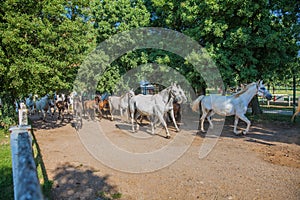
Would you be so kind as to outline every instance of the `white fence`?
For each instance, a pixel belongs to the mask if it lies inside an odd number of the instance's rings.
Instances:
[[[12,157],[13,180],[14,188],[14,200],[24,200],[26,199],[37,200],[43,199],[43,194],[42,196],[41,188],[37,174],[36,166],[33,155],[32,142],[31,127],[23,123],[27,123],[26,109],[19,109],[19,126],[15,126],[10,128],[11,133],[10,138]]]
[[[293,97],[292,95],[284,94],[272,94],[272,99],[269,101],[267,101],[267,105],[271,104],[270,103],[270,102],[275,103],[286,103],[289,105],[287,106],[292,106],[293,104]],[[262,98],[261,97],[261,101],[263,102],[266,100]],[[297,97],[296,99],[296,104],[297,102]]]

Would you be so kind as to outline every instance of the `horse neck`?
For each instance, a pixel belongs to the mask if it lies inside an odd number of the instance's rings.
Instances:
[[[120,97],[120,101],[121,100],[127,101],[129,93],[128,92],[124,94]]]
[[[171,89],[167,88],[158,93],[163,99],[163,100],[166,104],[170,99],[170,90]]]
[[[257,93],[258,89],[257,91],[256,85],[254,85],[252,86],[245,90],[247,91],[243,92],[243,94],[239,95],[238,99],[239,98],[240,98],[244,99],[248,106],[249,103],[252,99]]]

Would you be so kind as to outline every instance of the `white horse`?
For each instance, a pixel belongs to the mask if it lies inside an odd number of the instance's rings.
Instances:
[[[42,113],[42,117],[43,121],[45,121],[46,115],[47,112],[50,106],[49,105],[50,101],[48,93],[47,95],[46,95],[40,99],[36,101],[36,109],[38,113],[39,116],[39,111],[43,112]]]
[[[114,111],[119,110],[120,112],[120,116],[123,117],[123,113],[124,109],[126,114],[127,114],[127,121],[128,119],[128,112],[129,98],[133,97],[135,95],[133,90],[131,88],[131,90],[120,97],[118,96],[109,96],[108,99],[110,111],[111,117],[112,122],[113,120],[113,113]]]
[[[237,130],[237,126],[239,119],[240,119],[247,123],[247,128],[241,133],[245,134],[248,132],[251,124],[245,115],[248,105],[251,100],[256,94],[264,97],[270,100],[272,96],[262,83],[262,81],[258,81],[257,83],[254,82],[248,85],[241,91],[233,95],[229,96],[225,96],[211,95],[207,96],[201,95],[196,100],[192,102],[192,110],[196,112],[199,108],[199,104],[201,101],[202,114],[201,119],[201,131],[204,132],[204,121],[206,117],[212,129],[213,125],[210,117],[216,113],[222,116],[228,116],[235,115],[234,128],[234,132],[236,135],[241,134]]]
[[[83,105],[81,97],[76,94],[73,97],[73,115],[75,119],[75,127],[77,130],[81,128],[82,128],[83,120],[82,121],[83,113]]]
[[[132,127],[132,131],[135,132],[134,125],[134,119],[136,122],[138,131],[139,127],[137,120],[137,116],[138,115],[134,116],[136,111],[140,115],[149,117],[152,130],[152,134],[154,134],[154,121],[156,116],[160,122],[164,127],[166,131],[166,138],[170,138],[170,134],[167,127],[166,123],[164,119],[164,115],[166,112],[170,112],[171,117],[177,131],[179,131],[178,127],[175,120],[173,108],[173,102],[176,98],[177,103],[182,103],[188,101],[183,91],[180,86],[174,84],[169,87],[154,95],[141,95],[133,96],[129,101],[129,106],[131,117]]]
[[[32,94],[29,94],[29,98],[28,96],[25,101],[26,105],[26,106],[28,109],[29,114],[33,114],[34,112],[35,106],[35,102],[33,98]]]
[[[74,99],[77,95],[78,94],[74,91],[69,94],[71,95],[68,95],[68,102],[67,100],[69,110],[72,112],[74,112]]]

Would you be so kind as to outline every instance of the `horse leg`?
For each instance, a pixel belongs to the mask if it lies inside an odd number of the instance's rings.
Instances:
[[[108,109],[110,110],[111,117],[111,121],[115,120],[114,119],[113,116],[113,112],[112,108]]]
[[[207,114],[204,110],[202,113],[201,119],[200,117],[201,125],[201,132],[203,133],[207,132],[204,130],[204,122]]]
[[[45,121],[47,120],[45,120],[46,118],[46,113],[42,108],[42,120]]]
[[[135,132],[134,123],[135,119],[134,115],[134,111],[131,111],[131,118],[132,130],[133,134]]]
[[[92,117],[94,109],[93,109],[89,107],[86,108],[88,117],[89,120],[92,120]]]
[[[53,114],[53,116],[56,112],[57,107],[58,106],[54,105]]]
[[[292,123],[293,122],[295,117],[297,116],[300,111],[300,109],[297,109],[299,110],[295,112],[291,119]]]
[[[154,127],[154,123],[153,120],[154,122],[154,117],[152,116],[148,117],[150,118],[151,132],[154,136],[155,132]]]
[[[101,109],[99,107],[99,119],[101,120],[103,118],[103,114]]]
[[[243,114],[244,115],[240,115],[239,118],[245,122],[247,123],[247,126],[246,131],[245,129],[242,133],[245,135],[248,133],[251,123],[249,119]]]
[[[64,120],[65,109],[63,107],[61,114],[61,121],[65,121]]]
[[[140,126],[137,119],[138,119],[138,116],[142,116],[143,115],[139,115],[138,111],[137,114],[133,117],[135,117],[136,127],[136,131],[139,131],[139,128]]]
[[[169,139],[170,139],[170,135],[169,131],[167,127],[166,121],[164,119],[164,111],[158,107],[157,106],[154,110],[154,117],[157,117],[159,120],[161,124],[162,124],[166,131],[166,138]]]
[[[180,130],[177,125],[174,114],[174,110],[172,109],[171,108],[170,114],[175,127],[177,132],[181,131]]]
[[[209,128],[212,129],[213,129],[213,124],[211,119],[211,115],[212,117],[215,113],[211,110],[211,112],[210,110],[206,117],[210,125]]]
[[[114,120],[113,115],[113,110],[114,112],[113,107],[110,102],[111,101],[108,101],[109,109],[108,109],[110,113],[111,117],[111,121],[113,121]]]
[[[58,119],[60,119],[61,113],[61,109],[59,107],[58,112]]]
[[[234,131],[235,135],[239,135],[240,133],[241,132],[237,131],[237,127],[239,119],[239,118],[236,114],[234,124]]]
[[[166,131],[166,138],[169,139],[171,138],[169,137],[171,137],[167,127],[167,125],[163,118],[163,114],[158,114],[158,117],[163,126],[165,127]]]

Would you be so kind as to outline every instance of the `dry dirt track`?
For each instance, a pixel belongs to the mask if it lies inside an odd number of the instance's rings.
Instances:
[[[48,123],[33,120],[34,132],[41,151],[49,179],[54,181],[53,188],[53,199],[113,199],[121,194],[121,199],[127,200],[158,199],[249,199],[300,199],[300,125],[277,122],[270,124],[253,124],[247,137],[238,137],[232,135],[232,121],[227,122],[217,144],[208,156],[202,160],[198,158],[199,148],[204,138],[200,135],[196,136],[187,152],[171,165],[154,172],[137,174],[127,173],[112,169],[104,165],[92,156],[86,149],[80,140],[80,136],[69,123],[60,123],[48,120]],[[121,123],[102,119],[101,126],[106,128],[107,136],[121,146],[123,141],[128,141],[129,135],[114,126]],[[163,145],[168,141],[159,135],[155,135],[148,142],[154,141]],[[186,134],[195,135],[196,130],[182,130],[179,134]],[[138,151],[145,144],[128,147]],[[177,133],[171,132],[172,138]],[[139,140],[142,144],[146,140]]]

